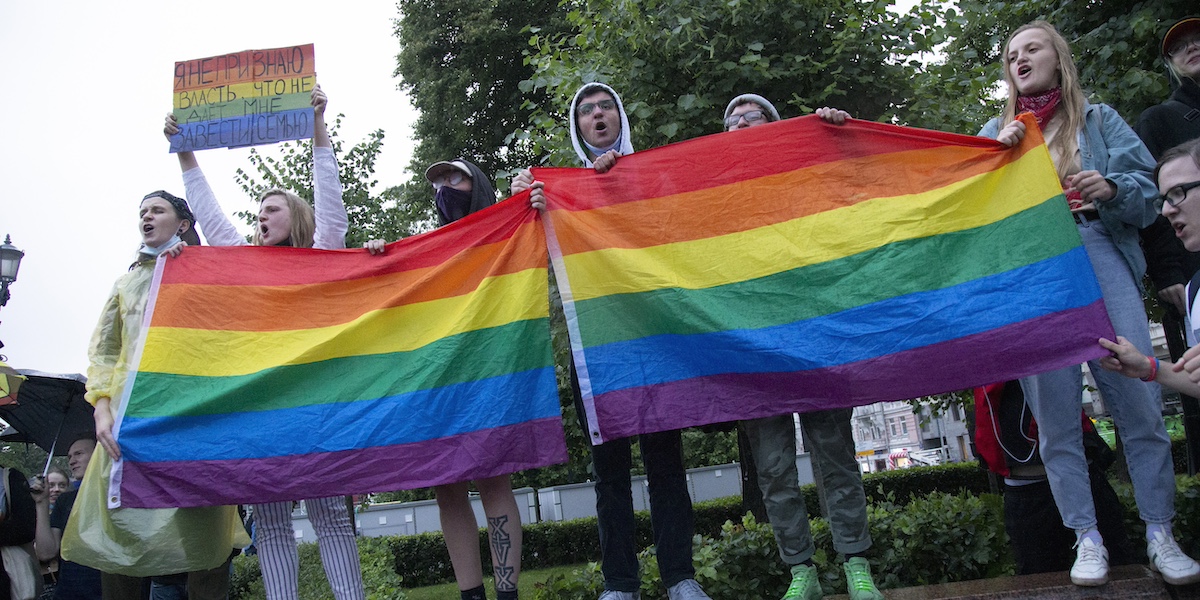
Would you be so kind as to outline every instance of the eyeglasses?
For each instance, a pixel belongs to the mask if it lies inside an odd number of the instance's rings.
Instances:
[[[1188,192],[1195,188],[1200,187],[1200,180],[1180,184],[1168,189],[1166,193],[1158,197],[1155,201],[1155,205],[1158,212],[1162,211],[1164,204],[1168,204],[1174,207],[1176,207],[1187,199]]]
[[[744,118],[749,123],[755,123],[764,120],[765,116],[765,112],[760,110],[754,110],[743,113],[732,115],[725,118],[724,122],[727,129],[735,126]]]
[[[456,169],[454,169],[443,174],[435,178],[432,182],[434,189],[437,190],[447,185],[452,186],[460,184],[466,176],[464,173]]]
[[[1167,51],[1168,56],[1173,58],[1187,49],[1191,44],[1200,44],[1200,31],[1187,36],[1183,37],[1175,42],[1171,46]]]
[[[590,115],[597,107],[606,111],[614,110],[616,107],[616,101],[611,99],[607,99],[592,103],[586,103],[578,106],[578,114],[582,116]]]

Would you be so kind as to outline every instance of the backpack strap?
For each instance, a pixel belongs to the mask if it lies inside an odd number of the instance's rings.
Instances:
[[[1180,112],[1186,121],[1191,122],[1200,118],[1200,110],[1192,107],[1178,100],[1171,99],[1166,102]]]

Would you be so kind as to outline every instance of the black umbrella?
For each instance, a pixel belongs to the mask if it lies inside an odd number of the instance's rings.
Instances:
[[[52,455],[65,456],[73,439],[81,433],[94,431],[93,408],[84,398],[86,377],[78,374],[53,374],[32,370],[17,370],[28,379],[20,387],[16,404],[0,405],[0,418],[12,426],[0,436],[0,440],[34,443]]]

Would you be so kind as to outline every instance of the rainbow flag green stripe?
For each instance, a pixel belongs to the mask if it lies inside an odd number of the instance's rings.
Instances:
[[[270,248],[192,248],[157,265],[146,326],[120,408],[116,432],[124,458],[114,466],[109,505],[146,508],[254,503],[439,485],[548,465],[566,459],[548,325],[546,249],[537,214],[525,203],[505,202],[428,234],[390,243],[384,256],[372,256],[362,250],[330,251]],[[204,297],[204,307],[188,301]],[[340,297],[342,310],[329,301]]]
[[[605,296],[577,302],[579,309],[589,317],[580,323],[581,337],[597,346],[654,335],[706,333],[709,329],[701,322],[672,318],[681,303],[692,308],[696,314],[717,315],[731,329],[761,329],[800,320],[814,318],[882,301],[892,297],[948,287],[1056,256],[1075,247],[1068,237],[1053,235],[1062,228],[1064,198],[1058,196],[1010,218],[975,229],[952,232],[945,235],[904,240],[847,257],[735,283],[698,289],[658,289],[646,292]],[[1035,235],[1048,243],[1013,248],[1008,240],[1016,234]],[[785,298],[803,295],[805,302],[762,302],[762,298]],[[902,254],[910,268],[900,269],[888,257]],[[927,267],[934,264],[940,265],[936,270]]]
[[[715,422],[903,399],[1033,374],[1101,356],[1096,338],[1113,335],[1092,273],[1037,126],[1012,150],[986,139],[853,121],[840,128],[810,117],[711,136],[621,158],[610,174],[574,177],[558,169],[535,173],[545,184],[550,253],[562,294],[592,442]]]

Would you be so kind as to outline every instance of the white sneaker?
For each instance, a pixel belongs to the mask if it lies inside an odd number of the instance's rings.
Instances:
[[[604,590],[597,600],[640,600],[640,592],[627,592],[612,590]]]
[[[1108,582],[1108,554],[1103,544],[1097,544],[1090,538],[1084,537],[1076,545],[1077,557],[1070,571],[1070,578],[1073,583],[1080,586],[1099,586]]]
[[[712,599],[708,596],[694,579],[685,579],[668,588],[668,600],[710,600]]]
[[[1148,553],[1151,569],[1160,573],[1166,582],[1173,585],[1182,585],[1194,583],[1200,580],[1200,564],[1183,553],[1173,538],[1166,535],[1161,531],[1157,531],[1148,543]]]

